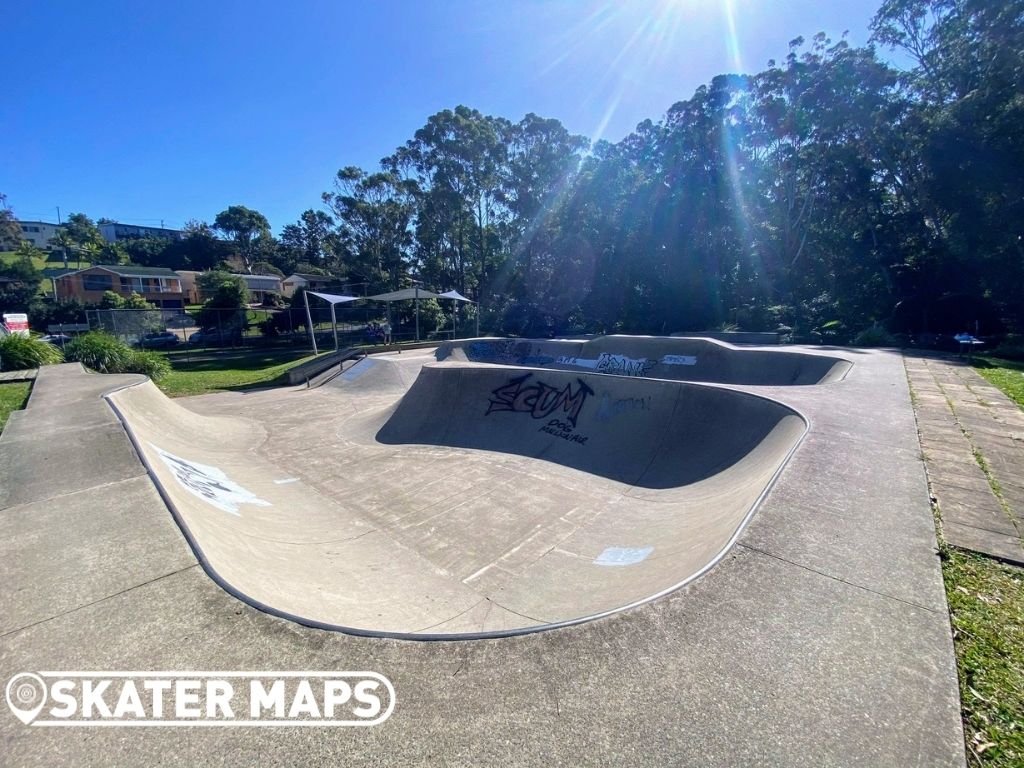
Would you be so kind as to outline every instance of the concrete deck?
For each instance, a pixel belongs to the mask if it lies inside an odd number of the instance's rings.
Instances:
[[[845,380],[825,385],[758,389],[808,416],[813,426],[735,546],[709,573],[664,598],[610,617],[564,629],[498,640],[424,643],[358,637],[308,628],[254,610],[223,591],[201,570],[100,392],[134,378],[83,376],[76,365],[44,370],[28,406],[0,437],[0,466],[6,494],[0,499],[0,585],[5,623],[0,635],[0,679],[37,669],[370,669],[388,676],[397,689],[397,709],[386,725],[373,729],[190,730],[33,729],[5,715],[0,724],[6,759],[13,764],[321,764],[595,764],[964,765],[963,745],[951,638],[916,427],[900,355],[883,351],[859,353]],[[286,392],[276,402],[263,395],[232,393],[188,400],[192,411],[273,416],[265,454],[288,450]],[[331,393],[313,389],[303,396],[314,406]]]

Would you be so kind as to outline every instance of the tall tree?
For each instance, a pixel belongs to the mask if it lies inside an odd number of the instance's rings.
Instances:
[[[905,273],[922,301],[929,295],[967,295],[992,297],[1009,323],[1024,327],[1024,214],[1024,100],[1024,1],[950,0],[886,0],[872,21],[874,40],[903,51],[915,64],[904,76],[914,102],[904,141],[912,149],[913,175],[904,188],[909,207],[922,218],[918,227],[923,233],[912,245],[925,246],[906,260]]]
[[[503,257],[498,252],[502,247],[498,233],[503,211],[499,199],[502,171],[506,163],[507,136],[511,126],[507,120],[487,116],[464,106],[434,114],[406,145],[384,161],[385,167],[398,177],[412,180],[416,203],[416,267],[427,281],[454,287],[464,293],[475,293],[484,274]]]
[[[35,296],[42,280],[42,275],[34,266],[31,258],[42,256],[41,252],[31,246],[27,241],[23,241],[16,251],[16,258],[9,263],[0,264],[0,312],[26,312]]]
[[[13,210],[8,206],[6,194],[0,193],[0,248],[7,249],[11,249],[16,248],[22,239],[20,226],[15,217]]]
[[[322,266],[330,266],[338,251],[338,247],[333,218],[325,212],[310,209],[303,212],[296,223],[287,225],[282,230],[280,240],[282,247],[291,251],[295,262],[306,262]]]
[[[250,272],[253,261],[259,260],[259,256],[271,238],[269,221],[259,212],[241,205],[234,205],[217,214],[213,226],[233,241],[245,265],[246,270]]]
[[[409,249],[412,242],[411,225],[414,207],[410,183],[402,180],[393,172],[368,173],[351,165],[338,171],[333,192],[324,193],[323,200],[336,215],[338,222],[338,246],[347,252],[345,272],[368,284],[369,291],[385,291],[400,287],[407,275]]]

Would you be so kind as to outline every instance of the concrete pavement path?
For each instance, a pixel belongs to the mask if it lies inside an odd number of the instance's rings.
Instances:
[[[955,546],[980,552],[1024,566],[1024,410],[975,371],[966,360],[957,357],[906,354],[905,363],[913,394],[922,448],[932,493],[938,502],[945,539]]]

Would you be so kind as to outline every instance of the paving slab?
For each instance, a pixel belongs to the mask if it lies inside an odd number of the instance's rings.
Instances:
[[[1017,479],[1024,476],[1024,451],[1014,436],[1013,427],[1024,415],[1017,405],[961,360],[934,355],[926,358],[906,358],[906,367],[912,388],[925,390],[928,394],[915,396],[915,403],[922,448],[933,493],[939,502],[946,539],[953,545],[991,555],[1007,561],[1024,564],[1020,554],[1024,532],[1024,492]],[[962,435],[956,438],[948,423],[951,418]],[[946,401],[943,407],[934,393],[937,388]],[[982,458],[988,473],[980,467],[977,456]]]
[[[0,383],[8,383],[28,381],[34,380],[38,369],[26,369],[28,370],[8,371],[0,372]]]
[[[1017,530],[1013,520],[994,495],[980,496],[975,492],[951,486],[940,485],[933,483],[932,490],[937,500],[944,519],[1008,535],[1015,535]]]
[[[1024,551],[1019,536],[1000,533],[987,529],[975,527],[959,523],[955,518],[947,522],[943,521],[943,532],[949,542],[955,546],[965,549],[978,551],[1015,565],[1024,566]]]

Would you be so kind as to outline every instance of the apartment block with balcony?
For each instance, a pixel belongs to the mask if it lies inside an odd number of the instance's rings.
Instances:
[[[180,276],[170,269],[127,265],[95,265],[88,268],[70,272],[55,278],[57,299],[77,299],[85,303],[99,303],[105,291],[112,291],[124,297],[137,293],[159,308],[180,309],[184,307],[185,297]]]

